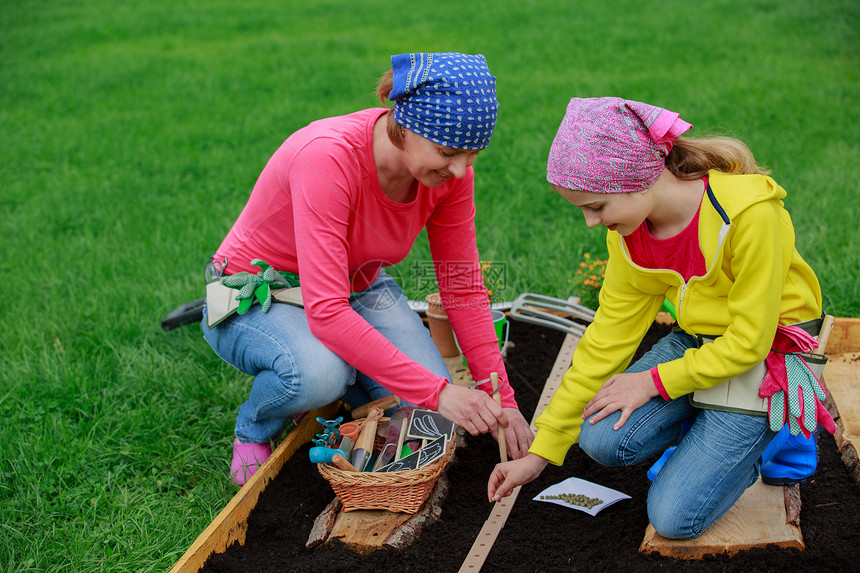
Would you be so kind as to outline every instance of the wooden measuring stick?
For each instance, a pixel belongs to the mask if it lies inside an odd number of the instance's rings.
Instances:
[[[498,440],[501,462],[503,463],[507,462],[506,445],[504,430],[500,425],[498,431]],[[495,393],[494,398],[501,407],[501,398],[499,393],[497,392],[499,384],[498,372],[491,372],[490,376],[493,389]]]

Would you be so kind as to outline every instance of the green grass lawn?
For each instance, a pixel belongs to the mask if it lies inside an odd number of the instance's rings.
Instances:
[[[0,300],[0,571],[166,571],[236,492],[226,476],[235,410],[247,395],[250,380],[219,361],[194,325],[163,333],[159,322],[173,307],[202,295],[202,267],[237,216],[268,157],[292,131],[317,118],[377,105],[373,92],[390,54],[414,51],[457,51],[485,54],[497,79],[501,113],[493,142],[476,163],[479,241],[482,258],[505,265],[507,299],[525,291],[565,297],[578,293],[572,276],[584,253],[605,254],[602,230],[585,228],[581,214],[555,195],[545,180],[546,154],[569,97],[614,95],[649,102],[677,111],[695,126],[691,133],[724,132],[743,138],[787,190],[800,250],[820,276],[829,313],[860,317],[860,210],[855,191],[860,175],[860,106],[858,100],[860,5],[851,0],[716,1],[697,8],[690,2],[506,0],[492,3],[431,2],[283,2],[207,0],[130,2],[30,0],[0,6],[0,271],[4,277]],[[411,268],[430,257],[421,240],[398,269],[411,298],[423,297]]]

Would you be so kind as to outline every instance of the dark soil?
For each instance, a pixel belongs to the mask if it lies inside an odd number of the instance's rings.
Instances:
[[[824,432],[819,439],[820,462],[818,471],[810,482],[800,486],[802,499],[801,526],[807,550],[782,549],[774,546],[742,552],[732,557],[717,556],[698,561],[685,561],[637,552],[648,523],[645,505],[648,483],[645,475],[651,461],[632,468],[604,468],[573,446],[562,467],[548,466],[536,481],[523,487],[511,514],[484,565],[483,572],[523,571],[705,571],[844,572],[860,570],[860,485],[854,483],[838,455],[833,437]],[[314,520],[333,498],[332,490],[308,459],[307,446],[298,452],[264,491],[249,518],[246,546],[232,545],[225,553],[213,555],[202,571],[227,573],[252,572],[458,572],[492,507],[486,500],[486,481],[498,458],[498,447],[490,436],[467,437],[465,447],[459,448],[447,474],[451,485],[440,520],[425,528],[419,540],[406,550],[381,549],[363,558],[336,542],[310,552],[304,547]],[[564,338],[563,333],[515,321],[509,334],[515,345],[508,352],[507,369],[526,420],[530,419]],[[573,475],[620,491],[633,497],[605,509],[595,517],[553,504],[530,501],[542,490]],[[650,346],[667,328],[655,324],[639,351]]]

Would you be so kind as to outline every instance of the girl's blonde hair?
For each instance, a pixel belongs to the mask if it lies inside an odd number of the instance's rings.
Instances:
[[[694,180],[705,176],[709,170],[713,169],[730,174],[769,174],[770,170],[758,165],[752,153],[746,144],[732,137],[720,136],[697,138],[679,136],[675,141],[672,149],[666,159],[665,166],[673,175],[683,180]]]
[[[389,109],[387,116],[387,133],[390,141],[399,149],[403,149],[403,140],[402,127],[396,123],[394,119],[393,110]],[[388,97],[393,88],[393,70],[388,70],[380,79],[377,86],[376,94],[383,105],[389,102]]]

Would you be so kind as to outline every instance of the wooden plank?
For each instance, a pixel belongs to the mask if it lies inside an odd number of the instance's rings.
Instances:
[[[827,354],[840,354],[860,351],[860,318],[852,318],[836,317],[832,333],[827,348]]]
[[[682,559],[701,559],[707,554],[724,554],[733,555],[740,551],[774,544],[783,547],[805,548],[800,528],[789,521],[785,506],[786,488],[764,485],[760,479],[747,490],[732,508],[698,538],[687,540],[667,539],[656,532],[652,525],[648,525],[645,536],[639,550],[645,553],[656,551],[662,555]]]
[[[522,486],[517,486],[511,494],[500,502],[494,504],[490,515],[480,531],[460,569],[460,573],[475,573],[480,571],[493,545],[511,512]],[[545,385],[531,421],[532,432],[536,432],[535,421],[547,406],[560,385],[564,375],[571,365],[574,351],[580,337],[572,334],[567,334]]]
[[[338,410],[340,403],[334,403],[307,413],[296,428],[289,433],[274,451],[272,455],[243,486],[207,528],[203,531],[180,559],[173,566],[169,573],[197,573],[212,554],[223,552],[236,541],[243,546],[247,531],[247,518],[256,505],[259,496],[265,488],[278,474],[285,463],[301,446],[310,441],[322,427],[315,419],[319,416],[329,420]]]
[[[338,539],[354,552],[363,555],[367,555],[382,547],[385,542],[393,533],[413,516],[406,513],[398,513],[382,510],[357,510],[349,512],[339,512],[332,529],[328,537],[328,541]]]
[[[835,355],[830,355],[822,376],[824,384],[828,393],[828,401],[832,406],[831,411],[837,424],[835,439],[843,461],[856,482],[860,483],[860,461],[858,461],[857,446],[860,442],[860,382],[860,351]]]
[[[823,375],[824,383],[838,410],[840,424],[842,428],[843,438],[856,442],[860,437],[860,352],[854,352],[834,356],[830,356]]]

